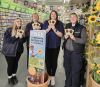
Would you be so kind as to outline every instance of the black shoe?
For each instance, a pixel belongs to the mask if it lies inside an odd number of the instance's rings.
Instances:
[[[9,78],[11,79],[8,79],[8,84],[12,86],[14,85],[14,83],[13,78]]]
[[[11,78],[8,79],[8,84],[11,84]]]
[[[18,80],[16,76],[11,77],[13,78],[14,85],[15,84],[19,83],[18,82]]]

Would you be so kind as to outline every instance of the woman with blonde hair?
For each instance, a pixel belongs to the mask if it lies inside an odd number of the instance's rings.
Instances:
[[[18,78],[17,80],[16,74],[18,67],[18,62],[22,53],[23,53],[23,48],[24,50],[23,45],[24,41],[25,42],[24,34],[24,30],[22,28],[22,20],[20,18],[16,18],[14,21],[14,23],[12,27],[8,28],[4,34],[4,38],[2,52],[4,54],[6,61],[8,65],[7,69],[8,79],[8,84],[10,85],[14,85],[18,83]]]

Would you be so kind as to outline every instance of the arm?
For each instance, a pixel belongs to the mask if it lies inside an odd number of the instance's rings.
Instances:
[[[47,21],[45,21],[42,27],[42,30],[46,30],[46,33],[48,33],[51,29],[49,26]]]
[[[11,30],[9,29],[8,28],[4,34],[4,40],[5,38],[8,42],[12,42],[12,43],[18,39],[18,37],[17,39],[14,35],[12,38],[11,34]]]
[[[82,29],[81,36],[81,38],[76,38],[76,36],[74,41],[77,43],[84,44],[85,44],[87,40],[87,38],[86,29]]]
[[[57,30],[54,26],[53,29],[53,30],[58,37],[62,37],[64,33],[64,27],[62,22],[61,21],[58,25],[58,29]]]
[[[62,37],[63,36],[62,32],[58,31],[57,29],[53,29],[53,30],[58,37]]]

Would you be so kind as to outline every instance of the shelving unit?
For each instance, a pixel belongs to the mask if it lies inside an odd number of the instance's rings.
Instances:
[[[22,18],[23,22],[24,26],[23,24],[24,28],[29,21],[30,23],[31,15],[32,14],[28,14],[20,12],[19,12],[12,10],[1,8],[0,9],[0,51],[1,53],[3,41],[4,33],[8,27],[12,26],[13,22],[15,18],[20,17]]]

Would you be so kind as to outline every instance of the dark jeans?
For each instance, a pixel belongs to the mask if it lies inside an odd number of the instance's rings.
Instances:
[[[18,62],[20,58],[21,54],[19,53],[17,53],[16,57],[11,57],[5,56],[8,66],[7,68],[7,72],[8,76],[11,76],[12,74],[16,74],[18,67]]]
[[[83,57],[82,53],[73,52],[66,50],[64,50],[64,66],[66,78],[65,83],[65,87],[80,87],[80,76],[82,65],[82,57]]]
[[[60,48],[60,47],[56,48],[52,48],[50,49],[46,48],[46,57],[45,61],[46,63],[47,73],[51,76],[55,76],[56,71],[57,67],[58,56]]]

